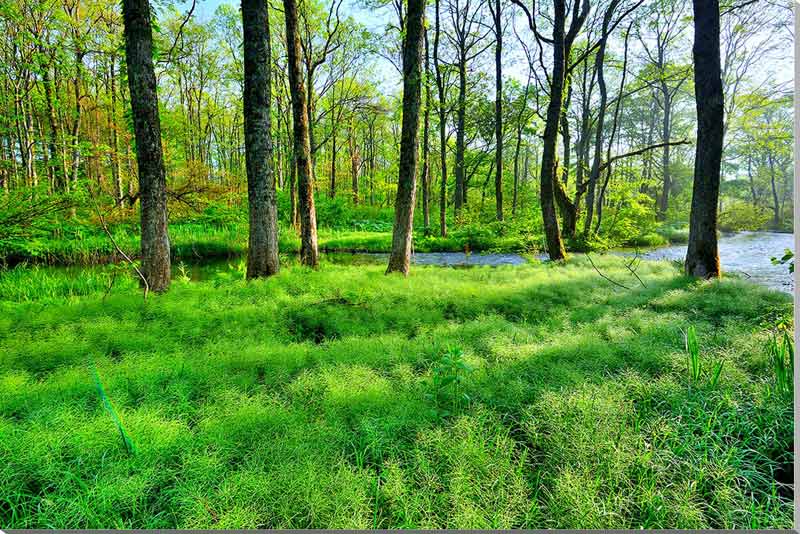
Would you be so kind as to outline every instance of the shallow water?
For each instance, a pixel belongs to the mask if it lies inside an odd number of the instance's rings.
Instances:
[[[790,293],[794,290],[794,280],[786,265],[772,265],[770,257],[782,257],[786,248],[794,250],[794,234],[767,232],[741,232],[721,236],[719,243],[720,257],[723,271],[739,273],[753,282]],[[417,253],[412,256],[412,265],[433,265],[457,268],[466,268],[478,266],[522,265],[529,261],[519,254],[466,254],[462,252],[442,252],[438,253]],[[193,280],[203,280],[215,277],[218,273],[242,269],[243,258],[184,265],[185,273]],[[389,253],[328,253],[321,255],[321,261],[339,265],[371,265],[388,263]],[[646,259],[684,262],[687,245],[677,245],[641,251],[640,256]],[[632,250],[612,252],[621,255],[634,255]],[[174,265],[176,275],[179,271],[179,265]],[[546,255],[540,255],[539,259],[546,259]],[[291,263],[295,258],[288,258]]]
[[[740,233],[723,235],[719,241],[719,252],[722,271],[739,273],[753,282],[775,289],[790,293],[794,292],[794,279],[787,265],[772,265],[771,257],[782,257],[786,249],[794,250],[794,234],[770,232],[738,232]],[[643,258],[653,260],[684,261],[687,249],[687,245],[677,245],[648,250],[640,254]],[[633,254],[627,251],[622,254]]]

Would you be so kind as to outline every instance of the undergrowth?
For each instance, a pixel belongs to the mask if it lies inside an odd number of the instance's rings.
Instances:
[[[384,276],[382,266],[324,266],[318,271],[286,265],[277,277],[249,283],[233,275],[201,282],[177,281],[168,293],[143,300],[131,274],[113,273],[103,268],[74,272],[22,267],[0,273],[0,513],[2,528],[791,528],[792,522],[793,416],[790,395],[777,392],[788,382],[789,348],[771,344],[773,324],[792,320],[790,297],[735,279],[703,283],[681,276],[670,264],[643,262],[638,272],[647,286],[624,291],[601,278],[582,257],[566,263],[460,270],[416,266],[409,278]],[[613,280],[630,279],[622,258],[607,256],[594,261]],[[692,327],[701,369],[693,383],[683,335]],[[725,366],[714,382],[709,379],[717,362]]]

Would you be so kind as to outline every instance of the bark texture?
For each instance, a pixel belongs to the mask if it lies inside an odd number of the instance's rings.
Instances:
[[[170,284],[170,245],[167,226],[167,200],[166,181],[162,150],[156,82],[152,57],[152,33],[149,0],[123,0],[123,15],[127,68],[137,155],[141,220],[141,270],[151,291],[160,292],[167,290]]]
[[[694,43],[693,50],[696,104],[698,121],[689,239],[685,268],[688,275],[704,278],[720,277],[717,235],[717,225],[721,159],[723,143],[723,123],[724,101],[721,77],[720,52],[720,13],[718,0],[693,0],[694,16]]]
[[[395,217],[392,242],[392,249],[386,274],[396,271],[406,275],[409,273],[416,189],[418,154],[418,137],[421,97],[421,54],[423,46],[423,32],[424,0],[409,0],[403,46],[403,105],[398,185],[395,206]]]
[[[249,210],[249,234],[247,264],[247,278],[252,279],[276,274],[279,270],[276,194],[272,162],[271,111],[271,85],[270,32],[267,5],[264,0],[241,0],[244,41],[244,90],[243,101],[246,169],[247,173]]]
[[[296,165],[299,213],[301,232],[301,264],[315,268],[318,268],[319,258],[317,239],[317,229],[314,199],[314,188],[311,164],[311,153],[309,135],[309,112],[306,101],[306,92],[302,75],[301,55],[302,51],[298,31],[298,16],[296,0],[283,0],[286,28],[289,82],[292,102],[294,158]]]

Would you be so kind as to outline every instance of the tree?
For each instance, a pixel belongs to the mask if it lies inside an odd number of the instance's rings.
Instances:
[[[456,110],[455,192],[454,207],[456,217],[460,214],[462,207],[467,201],[467,180],[465,164],[466,136],[467,69],[469,64],[490,45],[475,50],[484,40],[488,32],[482,34],[476,33],[480,25],[480,5],[472,0],[448,0],[448,6],[453,32],[445,34],[456,51],[456,65],[458,72],[458,92]]]
[[[546,113],[542,152],[540,178],[540,201],[543,218],[545,235],[549,258],[555,261],[565,259],[566,254],[560,232],[555,205],[555,191],[557,176],[557,164],[556,147],[562,112],[566,79],[572,46],[589,13],[589,1],[575,2],[569,29],[565,29],[567,14],[566,0],[554,0],[553,27],[552,39],[545,38],[538,31],[535,20],[536,12],[532,15],[519,0],[514,2],[524,9],[528,17],[529,25],[540,45],[544,42],[551,44],[553,49],[553,67],[549,77],[550,97]]]
[[[662,143],[667,143],[672,135],[675,100],[680,89],[690,74],[690,70],[670,60],[670,52],[684,35],[684,8],[685,4],[683,0],[659,0],[652,4],[647,18],[649,31],[652,35],[653,43],[646,37],[641,28],[637,28],[638,37],[648,63],[654,71],[656,90],[654,94],[654,101],[662,109],[661,138]],[[671,160],[670,144],[665,144],[662,150],[662,190],[657,203],[657,214],[660,219],[665,219],[673,184],[670,170]]]
[[[496,216],[498,221],[503,221],[503,192],[502,188],[503,168],[503,93],[502,66],[503,34],[501,0],[494,0],[494,5],[489,1],[490,10],[493,19],[495,36],[495,144],[495,182]]]
[[[407,275],[409,271],[412,239],[416,186],[418,155],[418,136],[421,95],[421,57],[423,45],[423,36],[424,0],[409,0],[407,13],[403,46],[403,90],[402,121],[399,172],[391,253],[386,273],[397,272]]]
[[[123,13],[127,70],[134,127],[139,178],[141,219],[141,271],[150,290],[156,292],[166,291],[169,287],[171,274],[170,247],[167,224],[167,195],[165,171],[162,151],[156,79],[153,64],[152,30],[149,0],[123,0]]]
[[[267,3],[263,0],[242,0],[242,12],[244,43],[244,92],[243,96],[244,110],[245,150],[249,208],[249,234],[247,264],[247,279],[273,275],[279,271],[277,213],[274,176],[272,162],[271,109],[271,66],[270,31]]]
[[[283,0],[285,21],[289,80],[293,114],[293,144],[294,156],[297,172],[299,209],[301,228],[301,263],[314,268],[318,268],[319,258],[317,239],[317,227],[314,200],[314,181],[311,165],[311,155],[309,135],[309,117],[301,63],[301,46],[298,31],[298,14],[296,0]]]
[[[600,94],[600,101],[598,109],[595,131],[595,137],[594,154],[588,184],[586,202],[586,216],[584,220],[584,238],[589,237],[593,217],[595,197],[595,190],[600,178],[600,170],[603,144],[606,108],[608,99],[604,71],[604,63],[608,37],[613,14],[620,0],[611,0],[605,12],[603,19],[601,36],[599,42],[599,46],[595,56],[595,68]]]
[[[446,126],[447,118],[446,85],[444,77],[444,68],[440,59],[440,37],[442,33],[440,15],[440,0],[435,0],[435,25],[433,57],[438,98],[438,117],[440,157],[440,233],[441,237],[447,237],[446,211],[447,205],[447,145]]]
[[[693,189],[691,206],[689,240],[685,265],[687,275],[705,278],[720,277],[720,269],[717,239],[717,216],[720,180],[720,170],[723,142],[723,125],[724,103],[721,75],[720,44],[720,13],[718,0],[693,0],[694,18],[694,43],[693,50],[695,91],[697,115],[697,142],[695,156]]]

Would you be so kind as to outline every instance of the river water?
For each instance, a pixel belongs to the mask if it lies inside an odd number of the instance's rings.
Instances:
[[[775,289],[791,293],[794,288],[794,280],[786,265],[774,265],[771,261],[771,257],[781,257],[786,249],[794,250],[794,234],[769,232],[740,232],[722,235],[719,241],[719,253],[723,272],[735,272],[756,283]],[[417,253],[412,256],[412,263],[418,265],[435,265],[461,268],[477,266],[521,265],[528,262],[523,256],[516,254]],[[676,245],[640,251],[640,256],[649,260],[674,261],[684,262],[687,249],[687,245]],[[389,255],[377,253],[357,253],[355,254],[327,254],[326,258],[333,263],[354,264],[374,264],[387,262]],[[627,250],[611,252],[622,255],[632,255],[636,253]],[[539,255],[539,259],[546,259],[546,255]]]
[[[790,293],[794,292],[794,277],[788,270],[788,265],[774,265],[771,261],[772,257],[782,257],[786,249],[794,250],[794,234],[770,232],[739,232],[739,233],[723,235],[719,241],[719,252],[721,265],[723,272],[735,272],[747,277],[751,281],[775,289]],[[653,260],[684,261],[687,249],[686,244],[653,249],[642,253],[642,257]]]

